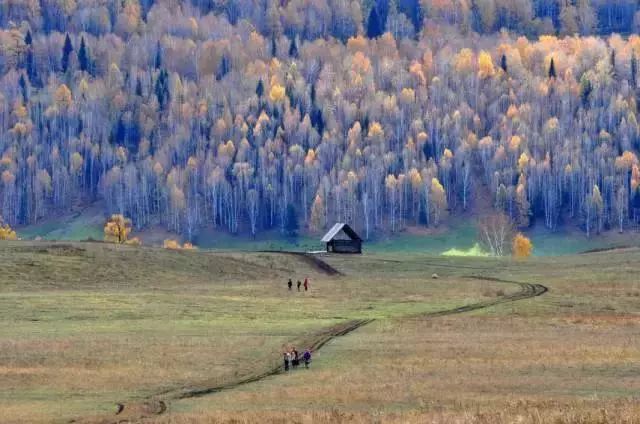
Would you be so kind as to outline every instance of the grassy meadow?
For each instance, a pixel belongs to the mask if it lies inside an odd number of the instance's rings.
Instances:
[[[116,402],[136,402],[163,393],[197,387],[213,387],[245,378],[279,364],[281,348],[303,342],[327,327],[357,319],[375,320],[347,336],[335,338],[315,354],[311,370],[301,370],[200,397],[169,401],[168,413],[142,421],[167,424],[237,422],[551,422],[636,422],[638,415],[640,336],[640,249],[627,249],[573,256],[534,258],[528,261],[488,258],[466,258],[397,253],[321,257],[344,275],[327,276],[309,262],[289,254],[187,251],[109,245],[101,243],[3,242],[0,247],[0,401],[3,423],[54,423],[95,415],[112,416]],[[424,313],[495,299],[518,290],[517,286],[467,278],[473,276],[543,284],[551,290],[543,296],[458,315],[426,318]],[[286,278],[311,278],[309,293],[287,292]]]
[[[117,246],[100,243],[56,243],[44,242],[3,242],[0,246],[0,259],[3,269],[0,279],[0,405],[3,423],[65,422],[72,418],[99,413],[113,414],[116,402],[143,399],[159,393],[198,385],[213,386],[231,382],[279,363],[282,346],[302,340],[327,327],[354,319],[374,318],[382,322],[496,297],[515,288],[463,279],[460,273],[445,271],[437,281],[430,278],[435,269],[421,265],[419,261],[405,265],[394,261],[390,267],[374,258],[363,269],[348,269],[349,262],[337,263],[348,275],[330,278],[296,256],[283,254],[199,252]],[[307,293],[287,292],[286,278],[302,278],[311,277],[311,290]]]
[[[401,256],[387,256],[383,265],[366,257],[355,261],[336,257],[329,260],[335,266],[363,273],[395,272],[392,269],[437,269],[444,274],[470,273],[526,282],[539,282],[549,287],[550,292],[541,297],[498,306],[466,314],[435,318],[412,317],[377,321],[346,337],[335,339],[319,353],[311,371],[275,376],[257,383],[205,397],[180,401],[172,406],[172,413],[153,422],[168,423],[210,423],[234,419],[238,422],[272,421],[325,422],[395,422],[399,423],[452,422],[504,423],[523,422],[590,423],[637,422],[639,418],[640,369],[637,360],[640,356],[640,278],[640,250],[622,250],[604,253],[516,262],[474,259],[447,261],[415,255],[403,260]]]

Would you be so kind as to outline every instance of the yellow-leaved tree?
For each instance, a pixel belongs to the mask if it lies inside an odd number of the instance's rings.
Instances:
[[[274,103],[278,103],[283,101],[285,97],[286,92],[285,87],[282,86],[278,84],[276,84],[272,86],[272,87],[269,94],[270,100]]]
[[[141,245],[141,241],[136,237],[129,239],[132,229],[132,224],[130,219],[126,218],[121,214],[113,214],[107,221],[104,228],[104,238],[106,242],[118,244]]]
[[[2,217],[0,217],[0,240],[17,240],[18,238],[16,232],[7,224],[2,225]]]
[[[524,259],[530,257],[532,253],[533,245],[529,238],[521,233],[517,233],[514,237],[512,243],[512,253],[514,257],[520,259]]]
[[[166,249],[175,250],[197,250],[197,247],[192,244],[193,243],[187,242],[186,242],[181,246],[179,242],[173,239],[165,239],[163,243],[163,247]]]
[[[166,249],[168,249],[177,250],[181,248],[180,244],[176,240],[170,239],[165,239],[163,243],[163,247]]]

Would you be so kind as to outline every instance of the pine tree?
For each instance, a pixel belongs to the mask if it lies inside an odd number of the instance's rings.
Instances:
[[[67,34],[65,38],[63,49],[61,65],[62,65],[62,70],[63,72],[67,72],[69,65],[70,55],[73,51],[73,46],[70,39],[69,34]]]
[[[29,101],[28,97],[27,84],[25,77],[24,79],[24,74],[21,74],[19,80],[19,84],[21,92],[23,99],[23,103],[27,105],[28,99]]]
[[[272,57],[276,57],[277,55],[277,44],[274,36],[271,40],[271,55]]]
[[[314,105],[315,103],[316,95],[316,91],[315,84],[311,84],[310,92],[310,96],[311,104]]]
[[[589,102],[590,95],[593,89],[592,83],[591,82],[587,77],[583,75],[580,82],[580,96],[584,107],[588,106]]]
[[[379,14],[376,7],[373,7],[370,12],[367,24],[367,37],[371,39],[375,39],[383,34],[383,29]]]
[[[631,63],[631,76],[632,88],[636,89],[637,85],[637,59],[635,55],[635,52],[632,52]]]
[[[549,66],[548,75],[550,79],[553,78],[557,78],[557,77],[554,60],[552,57]]]
[[[263,97],[264,93],[264,84],[262,80],[263,79],[260,79],[256,87],[256,94],[259,99],[260,99]]]
[[[292,37],[289,49],[289,56],[295,58],[299,57],[298,56],[298,49],[295,36],[293,37]]]
[[[142,85],[141,81],[139,77],[137,77],[136,84],[135,92],[136,96],[141,97],[143,94]]]
[[[88,72],[89,68],[89,59],[88,52],[86,46],[84,37],[82,37],[80,47],[78,51],[78,59],[79,67],[81,71]]]
[[[418,34],[422,28],[422,21],[423,17],[421,8],[419,0],[400,0],[397,4],[398,11],[405,14],[411,21],[415,29],[416,34]]]
[[[27,75],[32,84],[36,83],[37,79],[37,72],[34,55],[31,47],[27,50],[26,61],[26,66],[25,64]]]
[[[160,42],[158,39],[156,47],[156,53],[154,63],[155,69],[160,69],[162,66],[162,61],[163,63],[162,56],[162,51]]]
[[[24,41],[27,46],[31,46],[32,44],[32,35],[30,30],[28,30],[25,36]]]
[[[160,106],[160,109],[164,109],[169,100],[169,86],[168,75],[167,71],[163,69],[160,72],[156,81],[155,88],[155,92],[158,102]]]
[[[614,49],[612,49],[610,55],[610,59],[611,73],[614,78],[616,75],[616,54]]]
[[[502,69],[506,74],[508,70],[507,62],[507,59],[505,54],[504,53],[501,57],[500,65]]]
[[[216,74],[216,80],[220,80],[230,72],[231,68],[231,63],[226,54],[224,55],[223,55],[219,65],[218,70]]]

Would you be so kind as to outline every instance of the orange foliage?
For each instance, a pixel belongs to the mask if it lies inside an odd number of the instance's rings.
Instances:
[[[513,239],[512,246],[512,253],[514,257],[520,259],[524,259],[530,257],[532,253],[533,245],[529,239],[521,233],[517,233]]]

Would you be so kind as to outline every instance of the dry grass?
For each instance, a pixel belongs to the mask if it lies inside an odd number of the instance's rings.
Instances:
[[[356,270],[369,269],[377,275],[416,268],[437,269],[441,275],[480,274],[522,281],[541,282],[550,287],[551,292],[543,297],[500,306],[475,313],[432,319],[403,319],[379,321],[345,338],[336,339],[320,353],[311,370],[271,378],[253,385],[199,399],[185,400],[171,406],[173,414],[153,420],[158,423],[279,422],[370,422],[413,423],[432,422],[511,423],[587,423],[640,422],[640,365],[640,318],[636,294],[639,289],[640,253],[636,250],[564,258],[554,258],[527,262],[463,261],[457,269],[454,263],[416,256],[395,262],[397,258],[385,257],[386,271],[366,258],[349,265],[341,258],[333,259],[332,263]]]
[[[425,311],[441,309],[494,296],[501,286],[480,284],[450,275],[435,281],[426,278],[424,267],[396,267],[393,274],[354,269],[356,277],[328,278],[295,257],[275,254],[215,254],[203,252],[182,252],[91,243],[16,243],[0,243],[0,293],[0,407],[3,423],[63,421],[81,415],[113,411],[116,401],[142,398],[163,391],[207,380],[211,384],[221,384],[260,370],[277,360],[282,345],[334,324],[356,318],[376,318],[384,320]],[[290,277],[311,276],[312,290],[307,294],[288,293],[284,282]]]

